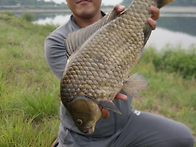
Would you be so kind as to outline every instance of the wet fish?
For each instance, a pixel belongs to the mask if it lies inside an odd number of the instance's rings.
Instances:
[[[160,8],[175,0],[134,0],[131,4],[120,16],[116,18],[117,7],[114,9],[102,19],[92,25],[69,34],[65,42],[67,53],[69,58],[62,77],[60,88],[61,99],[70,116],[77,127],[81,132],[90,134],[93,133],[97,121],[101,116],[101,106],[119,114],[121,114],[119,110],[115,107],[111,101],[121,89],[133,97],[141,97],[137,90],[147,89],[149,84],[141,74],[137,73],[128,78],[131,71],[139,61],[141,57],[141,51],[145,45],[151,33],[151,27],[148,23],[147,19],[151,17],[150,5]]]

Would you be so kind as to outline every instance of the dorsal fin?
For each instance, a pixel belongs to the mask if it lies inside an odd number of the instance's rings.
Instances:
[[[71,56],[72,53],[80,47],[78,46],[80,46],[94,33],[103,26],[116,18],[117,12],[117,6],[113,8],[113,10],[104,17],[98,21],[94,23],[93,24],[81,29],[80,29],[77,31],[70,33],[69,34],[67,38],[68,39],[64,39],[66,40],[64,41],[67,52],[67,55],[70,56]]]

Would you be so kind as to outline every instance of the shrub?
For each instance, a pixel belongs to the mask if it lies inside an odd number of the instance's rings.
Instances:
[[[157,71],[164,71],[172,73],[176,73],[180,74],[183,78],[190,79],[193,77],[196,77],[196,46],[194,45],[187,49],[183,49],[179,46],[176,48],[175,48],[171,46],[167,46],[166,49],[162,50],[163,51],[158,51],[152,48],[147,49],[144,55],[145,55],[143,59],[141,59],[145,61],[143,62],[148,62],[152,61]]]
[[[29,22],[31,22],[35,19],[35,15],[33,13],[25,12],[21,15],[21,17],[20,18]]]
[[[14,16],[14,13],[10,11],[7,11],[6,9],[5,14],[9,16]]]

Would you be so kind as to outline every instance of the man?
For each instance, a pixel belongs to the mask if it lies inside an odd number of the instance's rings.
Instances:
[[[60,110],[60,115],[61,123],[59,129],[58,140],[56,141],[54,146],[63,147],[110,147],[146,147],[144,146],[153,147],[193,147],[194,142],[193,137],[190,131],[186,126],[182,124],[166,118],[145,112],[141,112],[132,110],[131,105],[132,98],[128,95],[122,91],[115,97],[117,98],[113,101],[116,107],[121,111],[122,115],[110,112],[106,109],[102,109],[102,118],[99,119],[96,125],[95,131],[92,135],[82,133],[78,130],[74,124],[66,111],[65,107],[61,103]],[[65,24],[61,26],[54,31],[46,38],[45,43],[45,49],[46,59],[50,67],[59,80],[61,79],[65,66],[67,62],[66,50],[64,45],[64,41],[69,33],[85,27],[97,21],[105,15],[100,9],[101,0],[66,0],[68,6],[73,13],[69,21]],[[159,9],[151,6],[151,10],[153,14],[151,18],[147,20],[154,30],[156,28],[156,24],[155,20],[159,18]],[[118,5],[118,16],[125,8],[122,6]]]

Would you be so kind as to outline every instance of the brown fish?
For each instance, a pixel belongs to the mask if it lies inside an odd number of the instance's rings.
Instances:
[[[92,25],[69,34],[65,42],[67,53],[70,56],[64,71],[60,87],[61,100],[73,121],[80,131],[84,133],[93,133],[97,121],[101,116],[101,111],[100,107],[103,107],[115,112],[121,114],[119,110],[115,107],[111,101],[121,89],[133,97],[141,97],[137,90],[147,89],[148,83],[144,77],[141,74],[137,73],[128,78],[131,71],[139,61],[141,57],[141,51],[145,45],[151,33],[151,27],[148,23],[148,20],[151,16],[150,6],[154,6],[160,8],[175,0],[133,0],[132,4],[120,16],[116,18],[116,8],[102,19]]]

